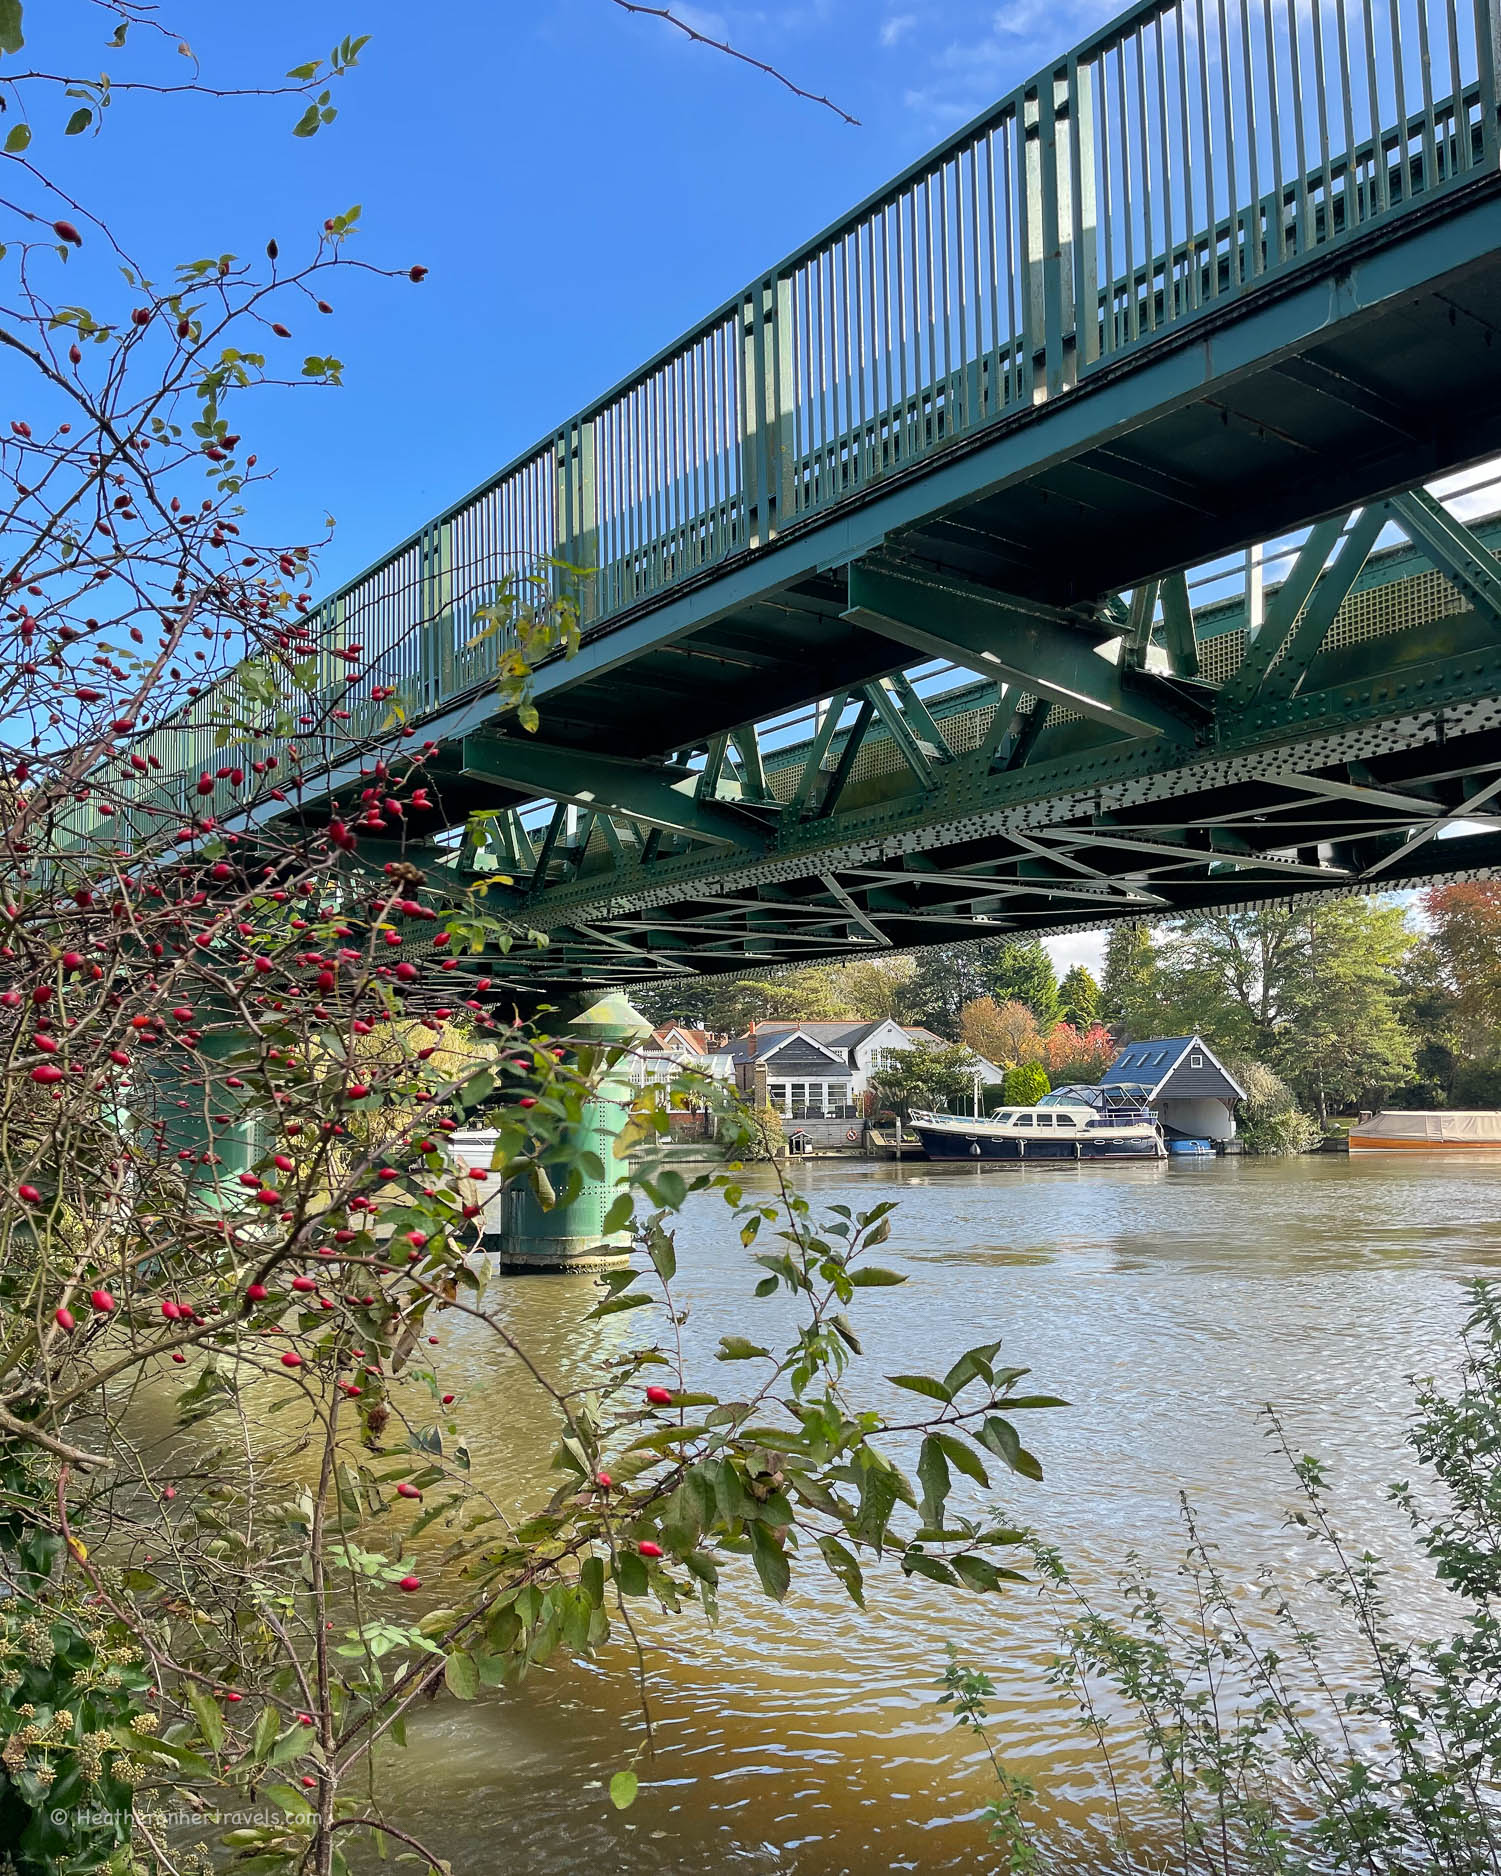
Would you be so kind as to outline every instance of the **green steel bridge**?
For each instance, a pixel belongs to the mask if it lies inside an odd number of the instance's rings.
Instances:
[[[387,691],[432,742],[430,812],[409,816],[404,836],[361,837],[360,865],[406,856],[450,890],[491,877],[489,900],[551,935],[550,949],[513,967],[533,983],[613,982],[1071,926],[1325,890],[1366,890],[1501,868],[1501,526],[1472,521],[1485,496],[1454,476],[1501,454],[1501,0],[1151,0],[1061,57],[316,609],[320,675],[311,696],[289,691],[301,783],[290,798],[211,803],[230,825],[329,818],[374,752],[397,743]],[[496,695],[512,640],[482,625],[500,592],[574,591],[582,642],[535,670],[539,732],[527,735]],[[128,818],[141,828],[191,812],[197,777],[235,759],[214,740],[224,698],[209,694],[148,739],[162,764]]]

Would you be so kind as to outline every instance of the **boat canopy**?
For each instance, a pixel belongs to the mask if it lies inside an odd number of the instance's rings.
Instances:
[[[1360,1122],[1351,1132],[1352,1143],[1376,1145],[1389,1141],[1394,1144],[1425,1142],[1436,1144],[1486,1144],[1501,1146],[1501,1110],[1406,1111],[1400,1110],[1383,1110],[1370,1119]]]
[[[1148,1105],[1152,1089],[1148,1083],[1118,1083],[1111,1086],[1071,1084],[1054,1090],[1040,1099],[1038,1106],[1066,1105],[1087,1106],[1103,1111],[1144,1108]]]

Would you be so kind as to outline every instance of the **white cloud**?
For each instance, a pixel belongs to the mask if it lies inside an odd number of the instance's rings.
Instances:
[[[911,13],[892,15],[882,25],[879,36],[879,43],[884,48],[893,47],[917,25],[917,16]]]
[[[1087,932],[1062,934],[1044,938],[1043,944],[1053,961],[1056,973],[1060,979],[1075,965],[1083,964],[1098,980],[1102,973],[1107,932],[1100,930]]]

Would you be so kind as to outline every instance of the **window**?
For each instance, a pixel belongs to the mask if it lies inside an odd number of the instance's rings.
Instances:
[[[1036,1124],[1040,1127],[1052,1127],[1054,1123],[1054,1116],[1050,1113],[1045,1113],[1039,1112],[1036,1117]]]
[[[994,1124],[1005,1126],[1011,1123],[1013,1117],[1011,1111],[999,1112],[992,1117]]]
[[[1061,1128],[1073,1127],[1077,1125],[1077,1120],[1073,1115],[1061,1113],[1057,1115],[1055,1125]]]
[[[1031,1113],[1019,1113],[1016,1117],[1015,1124],[1017,1127],[1028,1128],[1033,1127],[1034,1117]]]
[[[786,1115],[789,1109],[788,1096],[788,1088],[785,1082],[768,1083],[768,1100],[771,1106]]]
[[[1190,1067],[1194,1069],[1201,1069],[1204,1065],[1202,1054],[1193,1054],[1190,1058]]]

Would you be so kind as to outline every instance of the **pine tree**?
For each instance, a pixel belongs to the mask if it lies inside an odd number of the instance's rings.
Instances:
[[[1111,926],[1107,937],[1100,997],[1100,1017],[1129,1041],[1151,1033],[1157,997],[1157,962],[1150,930],[1142,921],[1128,921]]]
[[[1060,1002],[1057,980],[1052,960],[1039,938],[1004,940],[984,961],[983,968],[990,994],[998,1005],[1013,1001],[1025,1004],[1032,1012],[1044,1035],[1060,1019]]]
[[[1080,1032],[1086,1032],[1101,1019],[1102,995],[1100,987],[1090,971],[1084,965],[1075,965],[1068,972],[1060,985],[1059,1000],[1062,1019]]]

